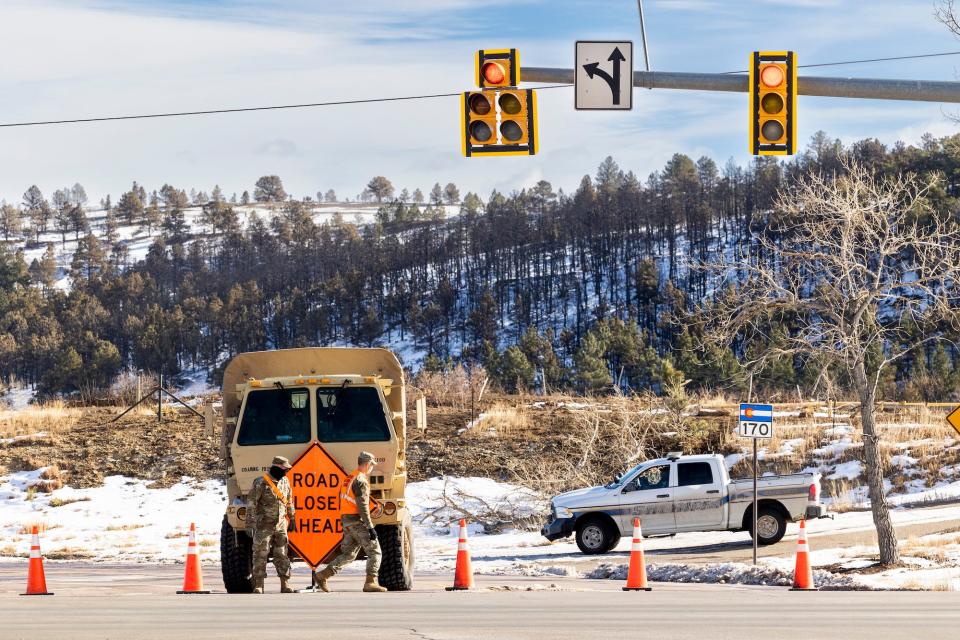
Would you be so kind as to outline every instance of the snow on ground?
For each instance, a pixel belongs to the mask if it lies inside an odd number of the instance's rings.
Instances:
[[[11,411],[19,411],[27,408],[33,400],[35,396],[35,390],[31,387],[25,387],[15,386],[5,391],[7,392],[0,396],[0,406],[6,405]]]
[[[218,481],[196,482],[188,478],[167,489],[150,489],[150,482],[117,476],[108,477],[102,487],[79,490],[66,487],[47,494],[27,489],[40,479],[41,470],[0,476],[0,556],[24,558],[28,550],[30,525],[36,524],[45,529],[40,543],[46,558],[122,562],[183,562],[189,523],[196,522],[201,554],[206,564],[218,563],[219,532],[226,496],[224,485]],[[537,511],[538,500],[530,489],[485,478],[436,478],[408,485],[408,499],[414,521],[418,572],[452,573],[455,567],[459,518],[467,516],[473,569],[477,574],[524,576],[576,576],[620,579],[631,542],[626,537],[600,567],[579,552],[572,537],[551,543],[534,531],[512,529],[508,519],[518,519],[533,525],[543,520]],[[902,540],[905,567],[877,573],[849,574],[824,572],[823,567],[870,567],[877,552],[875,547],[819,548],[818,542],[823,536],[873,530],[870,511],[854,511],[807,523],[812,563],[822,586],[841,588],[901,588],[960,589],[960,533]],[[694,532],[644,540],[651,580],[783,585],[792,574],[797,525],[790,525],[781,557],[763,559],[759,567],[736,563],[676,563],[658,552],[674,549],[743,544],[747,536],[741,532]],[[922,509],[895,508],[891,516],[897,525],[960,519],[960,503]],[[960,497],[960,481],[946,487]],[[352,572],[362,571],[360,562],[351,567]]]
[[[167,489],[151,489],[149,481],[112,476],[106,478],[103,486],[90,489],[61,488],[48,494],[30,490],[30,486],[38,481],[43,469],[13,473],[0,479],[0,556],[23,555],[29,543],[29,527],[35,524],[45,530],[42,536],[42,549],[48,558],[151,562],[182,561],[186,550],[186,533],[191,522],[196,522],[201,553],[218,549],[220,524],[226,500],[225,486],[219,481],[194,482],[187,478]]]

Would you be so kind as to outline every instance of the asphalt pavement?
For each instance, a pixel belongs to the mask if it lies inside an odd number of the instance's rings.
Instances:
[[[956,638],[960,627],[960,592],[792,592],[784,588],[654,583],[652,592],[622,592],[620,582],[607,580],[479,577],[472,592],[445,592],[450,576],[418,576],[414,592],[370,594],[360,593],[361,579],[357,574],[339,576],[331,582],[335,593],[279,594],[277,578],[267,578],[267,595],[225,595],[214,567],[205,568],[206,586],[220,593],[197,595],[175,595],[182,579],[182,566],[104,565],[47,562],[47,584],[54,597],[18,597],[25,583],[25,561],[0,564],[0,637],[5,638],[278,638],[417,638],[421,639],[514,638],[526,639],[647,637],[671,639],[738,638],[801,639]],[[298,564],[294,583],[305,586],[309,582],[307,570]]]

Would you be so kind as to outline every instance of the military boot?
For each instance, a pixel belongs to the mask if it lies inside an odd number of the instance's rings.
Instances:
[[[289,578],[280,578],[281,593],[295,593],[295,590],[289,586]]]
[[[327,580],[331,577],[326,568],[323,570],[313,574],[313,584],[315,588],[327,593],[329,593],[330,589]]]
[[[378,584],[377,576],[373,576],[367,576],[363,588],[363,592],[385,592],[388,590]]]
[[[264,589],[264,578],[253,578],[253,593],[258,594],[262,594]]]

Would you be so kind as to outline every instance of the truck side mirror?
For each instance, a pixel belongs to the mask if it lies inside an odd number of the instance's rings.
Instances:
[[[214,427],[215,417],[212,403],[204,403],[204,435],[209,438],[214,436]]]
[[[421,433],[425,432],[427,424],[426,407],[426,401],[425,396],[421,395],[417,399],[415,404],[416,408],[416,422],[417,428]]]

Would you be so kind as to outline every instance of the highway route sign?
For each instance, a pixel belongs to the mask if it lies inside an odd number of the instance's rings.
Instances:
[[[946,420],[960,435],[960,405],[951,412],[951,413],[946,416]]]
[[[773,406],[769,404],[758,404],[740,403],[738,430],[738,436],[759,439],[770,439],[773,435]]]
[[[577,41],[575,48],[575,108],[579,110],[632,110],[633,51],[633,43],[629,41]]]

